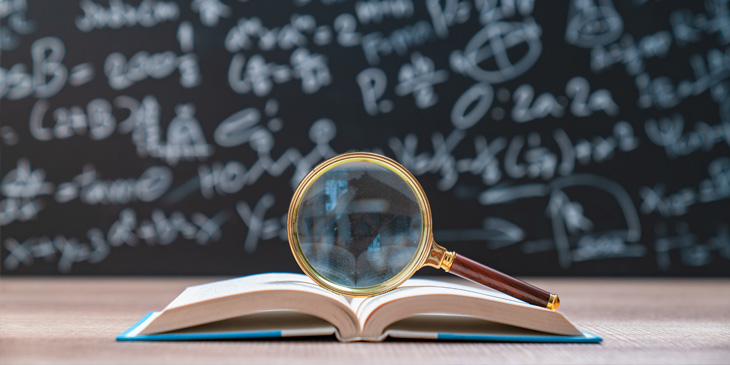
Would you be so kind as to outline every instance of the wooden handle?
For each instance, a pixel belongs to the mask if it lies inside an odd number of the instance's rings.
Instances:
[[[453,262],[447,271],[461,277],[487,286],[531,304],[551,309],[557,309],[559,302],[557,295],[548,292],[523,281],[517,279],[465,257],[455,252]]]

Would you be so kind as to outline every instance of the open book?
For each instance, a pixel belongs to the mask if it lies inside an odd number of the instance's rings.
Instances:
[[[580,331],[560,313],[531,305],[490,289],[426,279],[410,279],[395,290],[377,296],[365,298],[347,298],[322,288],[302,274],[267,273],[188,287],[161,312],[151,312],[128,330],[118,336],[116,340],[175,340],[253,338],[301,336],[335,336],[341,341],[381,341],[388,337],[410,338],[542,342],[600,342],[602,338]]]

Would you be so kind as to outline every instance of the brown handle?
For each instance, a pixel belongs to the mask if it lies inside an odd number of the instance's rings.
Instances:
[[[453,262],[447,271],[461,277],[487,286],[531,304],[551,309],[557,309],[559,302],[557,295],[553,294],[520,280],[493,269],[456,253],[454,254]]]

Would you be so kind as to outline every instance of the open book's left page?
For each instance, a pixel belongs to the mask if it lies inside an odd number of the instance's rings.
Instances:
[[[345,299],[318,286],[305,276],[298,274],[272,273],[255,275],[194,286],[187,288],[161,312],[154,314],[146,323],[140,324],[138,334],[143,335],[166,332],[263,312],[275,311],[293,311],[324,319],[338,329],[342,336],[355,336],[360,327],[356,316]]]
[[[329,336],[338,334],[335,326],[324,320],[313,316],[291,311],[267,311],[196,326],[189,327],[169,332],[157,333],[144,335],[139,333],[144,329],[158,316],[160,312],[151,312],[130,328],[115,338],[120,341],[170,341],[193,340],[242,339],[312,336]]]

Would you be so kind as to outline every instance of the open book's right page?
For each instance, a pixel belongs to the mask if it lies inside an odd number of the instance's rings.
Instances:
[[[419,279],[410,279],[398,288],[381,296],[354,299],[351,304],[356,311],[362,327],[362,340],[381,340],[385,337],[491,340],[502,341],[579,342],[600,342],[600,338],[580,331],[560,313],[531,305],[491,289],[435,280]]]

